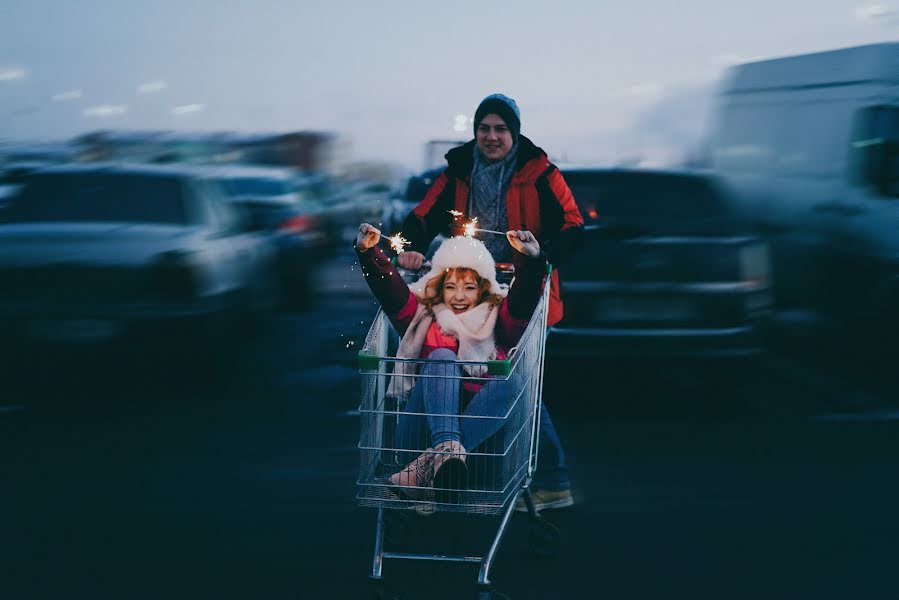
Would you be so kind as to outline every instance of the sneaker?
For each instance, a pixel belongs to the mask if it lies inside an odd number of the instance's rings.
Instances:
[[[410,463],[401,471],[390,476],[389,481],[391,485],[395,486],[393,491],[402,497],[413,499],[427,499],[432,485],[434,470],[433,466],[436,456],[433,448],[427,448],[420,456]]]
[[[425,517],[430,516],[436,512],[436,507],[434,503],[428,502],[423,503],[415,504],[412,509],[419,515]]]
[[[433,486],[435,490],[435,498],[437,502],[454,504],[459,502],[460,490],[466,489],[467,482],[466,450],[459,441],[451,440],[436,445],[434,450],[437,454],[433,464]]]
[[[535,488],[531,488],[531,494],[537,511],[548,509],[557,509],[572,506],[575,502],[570,489],[560,490],[547,490]],[[519,512],[527,512],[527,506],[523,495],[520,495],[516,503],[515,510]]]

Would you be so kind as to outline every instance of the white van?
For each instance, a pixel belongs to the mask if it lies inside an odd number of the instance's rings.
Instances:
[[[778,307],[803,309],[817,315],[834,317],[844,323],[880,325],[899,323],[899,43],[886,43],[743,64],[732,69],[720,93],[718,110],[709,141],[710,156],[713,167],[733,189],[738,212],[765,234],[771,245],[774,286]]]

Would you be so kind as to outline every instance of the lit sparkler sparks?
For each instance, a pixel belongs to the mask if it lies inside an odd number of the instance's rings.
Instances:
[[[505,232],[479,228],[477,227],[478,221],[478,217],[473,217],[472,219],[463,225],[463,235],[466,237],[473,238],[476,232],[488,233],[505,236]],[[464,216],[464,213],[454,210],[447,211],[456,218]]]
[[[401,233],[398,233],[393,236],[388,237],[391,247],[397,254],[404,252],[404,246],[412,244],[411,242],[403,237]]]
[[[470,219],[470,221],[464,225],[464,235],[467,237],[474,237],[475,232],[488,233],[505,236],[507,234],[504,232],[479,228],[476,227],[478,221],[477,217]]]

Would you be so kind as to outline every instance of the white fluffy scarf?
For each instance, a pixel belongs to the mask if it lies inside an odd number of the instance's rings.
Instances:
[[[459,342],[458,358],[462,361],[474,361],[483,362],[497,358],[494,336],[494,329],[499,311],[497,306],[484,302],[472,309],[457,315],[443,303],[433,306],[433,317],[426,309],[423,304],[419,303],[413,318],[400,343],[396,356],[405,359],[419,359],[426,337],[427,332],[435,318],[442,331],[457,338]],[[392,397],[404,397],[411,391],[417,371],[417,363],[396,363],[394,373],[388,387],[388,394]],[[463,371],[471,376],[480,377],[486,374],[486,367],[482,365],[462,365]]]

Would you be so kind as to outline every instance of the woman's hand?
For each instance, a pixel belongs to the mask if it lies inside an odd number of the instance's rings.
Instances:
[[[360,252],[365,252],[376,245],[380,241],[381,231],[366,222],[360,225],[355,244],[356,249]]]
[[[530,257],[536,257],[540,255],[540,245],[535,236],[529,231],[517,230],[519,231],[507,231],[506,236],[508,241],[516,251]]]

